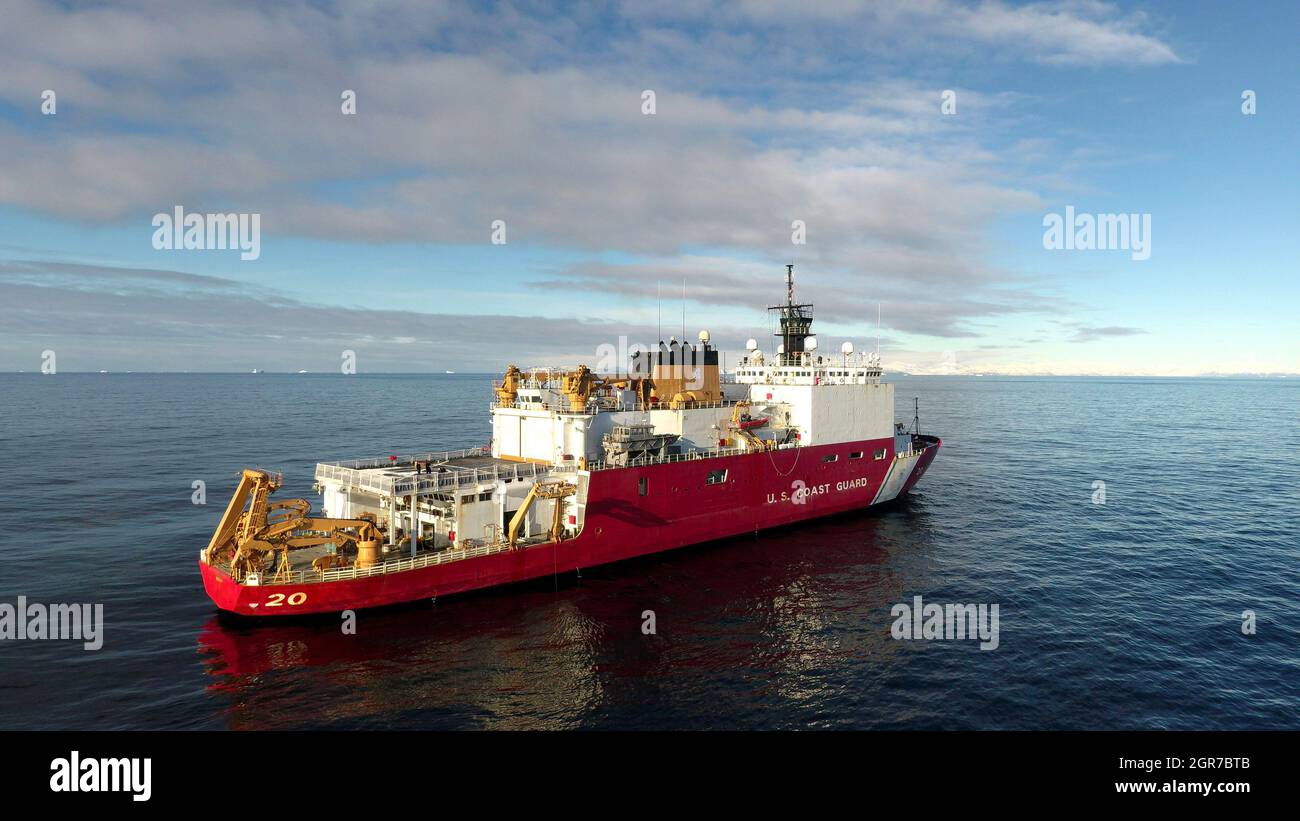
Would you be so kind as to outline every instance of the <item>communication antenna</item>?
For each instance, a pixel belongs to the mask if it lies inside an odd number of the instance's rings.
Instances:
[[[876,354],[879,358],[880,350],[881,328],[881,303],[878,302],[878,317],[877,340]]]
[[[682,285],[682,338],[684,342],[687,338],[686,333],[686,278],[683,276]]]
[[[919,397],[914,397],[914,408],[913,431],[916,435],[919,435]]]
[[[658,321],[657,330],[658,341],[662,344],[662,284],[661,280],[657,280]]]

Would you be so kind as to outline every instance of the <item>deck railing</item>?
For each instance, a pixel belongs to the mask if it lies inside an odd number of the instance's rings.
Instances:
[[[626,467],[656,465],[687,461],[694,461],[763,451],[755,451],[743,446],[723,448],[697,449],[682,453],[670,454],[663,457],[648,457],[629,460],[626,465],[619,464],[615,465],[602,462],[588,463],[587,470],[596,471]],[[799,443],[791,442],[777,446],[774,450],[785,450],[800,447]]]
[[[306,584],[366,578],[401,572],[504,552],[511,549],[505,543],[477,545],[463,550],[446,550],[382,562],[365,568],[354,567],[328,570],[301,570],[278,574],[266,573],[259,586],[275,586],[295,584]]]
[[[374,464],[358,462],[342,464],[321,463],[316,466],[315,477],[317,481],[330,481],[382,495],[408,495],[414,492],[425,494],[443,491],[456,491],[462,488],[526,479],[555,469],[549,465],[522,462],[504,466],[498,464],[490,468],[465,468],[455,467],[439,473],[395,476],[373,471],[388,463]],[[475,449],[461,455],[482,455]]]
[[[560,416],[583,416],[607,412],[647,412],[656,410],[711,409],[732,407],[742,400],[733,400],[729,399],[692,403],[682,408],[672,408],[670,400],[644,406],[637,403],[628,404],[620,402],[600,404],[596,403],[584,410],[576,411],[569,409],[567,401],[558,401],[553,405],[548,402],[538,402],[518,400],[512,403],[501,403],[494,398],[489,404],[489,409],[506,408],[529,410],[542,410],[553,411]]]
[[[431,452],[423,454],[400,455],[395,458],[389,456],[366,459],[319,463],[359,470],[398,465],[410,464],[417,461],[432,462],[443,462],[459,458],[489,455],[488,445],[451,451],[439,452]]]

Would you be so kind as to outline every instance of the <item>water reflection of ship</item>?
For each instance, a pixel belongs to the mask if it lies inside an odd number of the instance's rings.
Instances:
[[[618,565],[585,572],[577,585],[570,576],[553,585],[535,582],[515,588],[359,615],[356,635],[344,635],[336,618],[261,625],[214,615],[198,636],[214,695],[229,700],[226,719],[233,730],[324,726],[397,726],[535,728],[580,727],[589,716],[650,699],[672,699],[672,680],[741,676],[749,685],[721,698],[717,718],[733,713],[727,702],[755,697],[815,702],[824,683],[816,671],[854,663],[885,665],[901,643],[889,638],[889,608],[925,585],[925,503],[918,500],[887,511],[834,518],[823,523],[722,542],[707,549],[638,560],[635,572]],[[655,610],[656,635],[643,635],[644,611]]]
[[[361,613],[356,635],[344,635],[337,622],[264,625],[232,624],[218,615],[207,623],[198,637],[210,676],[209,693],[229,698],[227,720],[231,729],[265,729],[322,726],[389,725],[397,714],[428,716],[420,725],[465,727],[489,723],[496,727],[535,728],[560,726],[551,717],[582,714],[599,697],[589,689],[595,680],[584,620],[567,597],[532,585],[532,590],[513,591],[518,601],[505,601],[501,594],[455,599],[420,612],[415,608]]]

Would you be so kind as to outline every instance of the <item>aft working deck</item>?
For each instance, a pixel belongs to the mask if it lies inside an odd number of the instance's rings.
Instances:
[[[404,572],[416,569],[490,555],[512,549],[504,543],[470,545],[463,549],[446,549],[434,550],[422,548],[413,556],[408,551],[394,550],[389,558],[368,567],[349,567],[321,570],[312,567],[313,559],[326,554],[326,550],[298,551],[290,554],[290,570],[277,572],[269,571],[261,576],[256,583],[265,586],[290,585],[351,580]],[[243,583],[248,584],[253,583],[246,579]]]

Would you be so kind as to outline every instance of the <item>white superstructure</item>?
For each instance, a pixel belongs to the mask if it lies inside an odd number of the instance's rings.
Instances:
[[[698,344],[660,342],[658,349],[636,351],[623,374],[597,374],[585,368],[510,367],[494,387],[491,405],[492,439],[488,447],[473,451],[318,465],[316,475],[327,514],[345,519],[369,514],[386,523],[390,544],[400,530],[434,546],[498,540],[513,511],[525,510],[524,533],[543,532],[548,521],[575,533],[582,526],[588,476],[595,470],[740,453],[851,443],[874,443],[865,458],[880,460],[910,449],[910,439],[895,426],[893,386],[883,381],[878,354],[855,354],[847,341],[838,354],[819,354],[811,331],[812,305],[794,303],[792,269],[788,272],[787,304],[773,307],[781,316],[780,345],[768,356],[754,339],[729,377],[722,375],[708,331],[700,331]],[[536,482],[571,483],[574,493],[529,505],[524,495]]]

